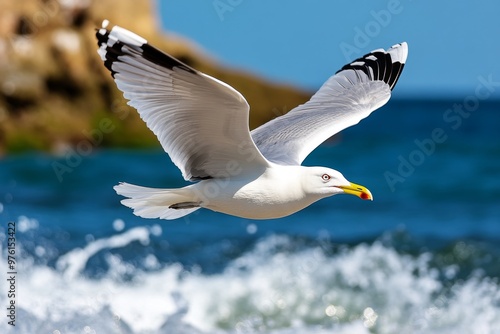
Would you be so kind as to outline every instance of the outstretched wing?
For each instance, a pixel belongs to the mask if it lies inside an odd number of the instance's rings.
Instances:
[[[252,138],[263,155],[270,161],[281,164],[290,165],[300,165],[305,158],[319,145],[327,139],[342,130],[357,123],[387,102],[404,66],[408,51],[407,44],[403,42],[392,47],[386,51],[382,49],[375,50],[345,66],[329,79],[309,101],[297,107],[281,117],[276,118],[257,128],[251,132]]]
[[[209,178],[235,176],[230,174],[247,168],[258,169],[269,164],[255,146],[250,135],[248,122],[249,106],[243,96],[229,85],[202,73],[149,45],[145,39],[116,25],[110,30],[106,29],[108,22],[104,20],[103,27],[96,32],[99,47],[98,51],[105,65],[111,72],[118,87],[129,101],[129,104],[137,109],[141,117],[158,138],[163,148],[181,171],[184,178],[192,181]]]

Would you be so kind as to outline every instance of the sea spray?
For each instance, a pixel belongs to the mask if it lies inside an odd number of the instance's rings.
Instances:
[[[251,249],[240,254],[219,273],[206,274],[199,270],[188,270],[178,263],[161,263],[154,269],[139,268],[121,258],[119,251],[139,242],[140,247],[150,247],[152,228],[141,227],[130,229],[106,238],[94,240],[82,249],[75,249],[61,256],[58,266],[36,265],[30,256],[20,262],[19,284],[28,298],[20,298],[18,323],[22,324],[20,333],[31,333],[35,328],[46,332],[79,333],[86,328],[95,332],[118,333],[245,333],[263,332],[277,334],[338,332],[343,333],[455,333],[458,329],[472,333],[494,333],[500,329],[500,319],[495,316],[500,310],[499,282],[476,273],[464,280],[451,281],[443,280],[443,271],[432,266],[433,254],[428,252],[411,255],[402,253],[384,242],[378,241],[350,246],[329,247],[323,243],[308,242],[298,247],[296,239],[281,235],[271,235],[260,240]],[[99,252],[103,251],[108,273],[102,277],[89,277],[82,272],[82,266]]]

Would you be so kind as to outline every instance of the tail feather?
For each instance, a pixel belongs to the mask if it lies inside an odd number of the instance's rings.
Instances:
[[[135,215],[145,218],[158,218],[170,220],[182,217],[199,209],[199,203],[193,195],[192,191],[187,187],[175,189],[158,189],[139,186],[126,183],[120,183],[113,188],[118,194],[128,198],[121,201],[122,204],[133,209]]]

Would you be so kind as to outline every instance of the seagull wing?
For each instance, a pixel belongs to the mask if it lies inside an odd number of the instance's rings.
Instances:
[[[250,134],[248,121],[249,105],[241,94],[227,84],[193,69],[185,64],[149,45],[145,39],[116,25],[110,30],[106,30],[107,20],[96,33],[99,47],[98,51],[105,65],[111,72],[118,87],[129,101],[128,104],[136,108],[142,118],[158,138],[163,148],[181,171],[184,179],[194,181],[202,179],[233,176],[246,168],[259,170],[269,164],[254,144]]]
[[[333,135],[350,126],[354,125],[387,102],[404,66],[407,57],[408,49],[407,44],[403,42],[392,47],[386,51],[382,49],[375,50],[345,66],[329,79],[309,101],[297,107],[286,114],[274,119],[252,131],[251,134],[257,147],[268,160],[277,163],[287,165],[300,165],[305,158],[318,146]]]

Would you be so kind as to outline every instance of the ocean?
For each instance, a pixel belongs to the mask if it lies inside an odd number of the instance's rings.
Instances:
[[[350,181],[364,185],[373,192],[374,202],[363,201],[353,196],[340,195],[324,199],[291,216],[273,220],[253,221],[202,210],[175,221],[149,220],[134,216],[130,209],[123,206],[111,187],[121,181],[152,187],[179,187],[186,184],[177,169],[160,149],[137,151],[96,147],[72,158],[39,153],[6,156],[0,159],[0,244],[1,248],[0,295],[0,333],[107,333],[224,334],[233,333],[305,334],[426,333],[500,333],[500,101],[469,100],[393,100],[358,125],[346,130],[314,151],[304,164],[332,167],[342,172]]]

